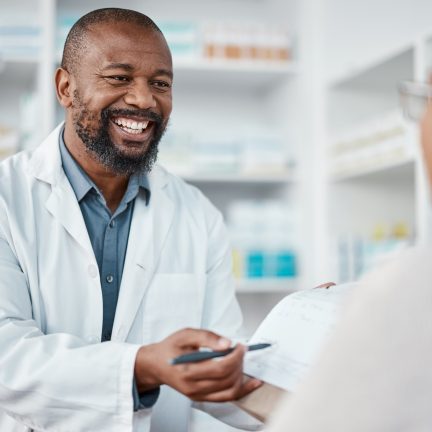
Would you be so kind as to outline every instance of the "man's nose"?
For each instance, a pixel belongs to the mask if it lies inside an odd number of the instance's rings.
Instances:
[[[124,97],[124,101],[128,104],[140,109],[147,109],[156,107],[156,101],[151,87],[149,83],[145,81],[135,81],[129,89],[127,93]]]

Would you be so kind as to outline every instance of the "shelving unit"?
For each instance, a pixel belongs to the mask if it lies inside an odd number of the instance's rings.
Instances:
[[[0,89],[2,96],[2,100],[9,103],[0,103],[0,112],[2,120],[2,126],[13,131],[18,137],[18,149],[33,148],[50,132],[54,125],[54,107],[55,102],[52,78],[54,69],[52,44],[54,43],[53,36],[55,4],[52,0],[42,1],[22,0],[12,3],[1,0],[0,5],[2,12],[0,19]]]
[[[40,57],[39,40],[37,36],[37,31],[34,27],[25,35],[20,37],[19,29],[23,23],[29,22],[29,14],[38,15],[38,7],[33,2],[25,1],[26,13],[19,14],[19,22],[14,23],[11,17],[17,13],[19,5],[11,5],[7,12],[2,12],[0,19],[0,44],[2,48],[0,52],[0,92],[1,96],[0,111],[0,159],[7,157],[19,149],[19,145],[25,137],[23,132],[18,131],[21,125],[25,127],[28,123],[23,115],[19,115],[27,101],[28,95],[37,91],[40,73]]]
[[[327,85],[331,88],[336,88],[341,87],[363,89],[368,92],[375,91],[379,92],[388,91],[392,92],[394,89],[394,84],[398,82],[401,72],[405,72],[410,73],[410,65],[412,65],[414,51],[413,44],[411,43],[395,48],[393,47],[388,51],[375,55],[371,59],[367,59],[364,64],[359,64],[349,69],[335,74],[329,78]]]
[[[10,5],[9,12],[3,12],[0,20],[0,41],[3,47],[0,52],[0,70],[1,72],[0,89],[2,93],[2,100],[8,100],[12,105],[12,112],[16,112],[18,105],[17,101],[23,92],[27,91],[33,88],[37,85],[37,76],[40,59],[40,51],[34,48],[33,53],[25,44],[31,37],[24,37],[20,38],[15,35],[18,33],[17,27],[20,27],[22,21],[26,21],[26,17],[19,14],[20,18],[19,22],[15,23],[11,20],[11,16],[18,14],[18,5]],[[4,125],[12,127],[17,125],[17,121],[16,116],[8,116],[2,115],[2,122],[7,123]],[[38,11],[37,5],[27,2],[28,12],[37,15]],[[1,104],[0,110],[5,109],[4,104]],[[4,5],[0,4],[3,11]]]
[[[7,106],[0,104],[0,110],[2,121],[7,126],[15,128],[19,127],[20,118],[15,115],[8,115],[7,112],[17,113],[19,109],[20,98],[27,92],[31,92],[35,89],[37,82],[39,63],[36,59],[23,58],[19,60],[17,59],[9,59],[1,59],[0,71],[1,70],[0,90],[2,95],[2,100],[8,101]]]
[[[285,62],[281,62],[269,65],[267,62],[231,60],[231,61],[210,60],[186,61],[176,61],[174,58],[175,81],[177,85],[207,85],[211,83],[217,86],[231,87],[238,86],[248,89],[256,90],[262,88],[271,87],[274,80],[284,79],[288,76],[298,74],[298,66],[295,64],[288,64]]]
[[[338,275],[339,280],[349,280],[361,276],[369,267],[369,254],[381,245],[391,234],[397,224],[405,225],[408,239],[403,239],[408,243],[417,231],[416,224],[415,144],[403,120],[397,118],[390,123],[385,120],[388,112],[397,112],[398,108],[397,83],[403,80],[414,78],[414,46],[404,46],[378,59],[375,59],[349,74],[335,80],[331,80],[328,89],[329,113],[328,118],[329,136],[335,135],[348,128],[351,130],[351,147],[347,143],[344,154],[336,156],[334,149],[329,158],[329,166],[335,165],[335,160],[339,157],[339,173],[330,173],[329,196],[329,245],[332,252],[333,268],[332,272]]]
[[[430,237],[430,212],[429,195],[419,145],[419,139],[417,127],[402,119],[397,88],[400,81],[407,80],[425,81],[427,69],[431,67],[430,33],[420,34],[414,23],[405,23],[401,31],[403,37],[391,38],[392,31],[387,27],[380,32],[373,25],[368,35],[363,35],[363,40],[356,39],[357,33],[348,33],[344,42],[337,42],[344,25],[329,18],[327,24],[328,42],[336,45],[335,50],[343,61],[333,63],[328,77],[322,85],[327,111],[322,114],[326,130],[325,136],[319,144],[327,149],[327,158],[323,163],[323,171],[319,181],[326,185],[324,236],[325,248],[322,256],[327,256],[322,273],[328,275],[338,275],[339,281],[348,280],[359,277],[375,262],[380,262],[393,251],[397,251],[409,245],[429,242]],[[329,0],[329,5],[339,8],[339,16],[345,16],[344,22],[361,22],[362,16],[357,8],[342,4],[337,0]],[[344,57],[344,52],[341,48],[357,49],[358,59],[354,61],[352,51]],[[395,7],[395,20],[401,17],[403,7]],[[372,36],[374,47],[369,49]],[[383,6],[380,1],[377,11]],[[393,124],[387,120],[393,118]]]
[[[332,184],[342,183],[356,180],[360,180],[382,182],[386,181],[390,183],[402,179],[406,181],[413,178],[415,169],[415,162],[413,157],[395,163],[383,164],[379,164],[375,167],[364,169],[360,169],[356,172],[348,174],[331,176]]]

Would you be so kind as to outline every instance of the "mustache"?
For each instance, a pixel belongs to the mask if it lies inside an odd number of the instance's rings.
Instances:
[[[162,124],[163,120],[162,116],[150,110],[140,109],[133,110],[131,109],[123,109],[107,108],[102,111],[101,115],[103,119],[107,119],[114,116],[127,116],[125,117],[131,116],[140,118],[144,120],[152,121],[158,125]]]

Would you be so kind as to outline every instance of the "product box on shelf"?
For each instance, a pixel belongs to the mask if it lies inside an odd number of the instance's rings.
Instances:
[[[360,174],[370,171],[377,170],[413,160],[414,155],[413,146],[410,141],[404,119],[399,111],[395,111],[379,117],[359,126],[352,128],[347,132],[332,140],[333,143],[330,148],[330,159],[329,159],[331,175],[335,178]]]

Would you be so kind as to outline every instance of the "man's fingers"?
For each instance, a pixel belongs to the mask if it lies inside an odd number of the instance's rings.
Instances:
[[[239,343],[230,353],[225,356],[199,362],[192,362],[184,364],[172,365],[165,363],[160,367],[160,381],[176,389],[190,398],[197,401],[225,401],[237,399],[250,392],[260,384],[258,381],[254,382],[243,383],[243,359],[247,348]],[[171,335],[157,345],[165,358],[174,356],[203,347],[207,347],[215,351],[221,351],[230,347],[230,341],[213,332],[194,329],[184,329]]]
[[[229,375],[221,379],[204,380],[196,381],[191,384],[190,397],[193,398],[205,398],[206,395],[223,391],[224,390],[239,386],[240,382],[239,376],[242,376],[241,371],[234,371]]]
[[[232,353],[225,356],[210,360],[194,363],[187,364],[187,368],[184,368],[184,378],[191,381],[196,381],[210,379],[221,379],[231,374],[234,370],[238,371],[242,369],[243,358],[246,348],[241,345],[237,345]],[[185,365],[179,365],[174,367],[180,367]]]
[[[196,349],[200,347],[207,347],[213,350],[223,350],[229,348],[231,344],[230,340],[215,333],[207,330],[195,329],[187,328],[177,332],[171,336],[177,340],[178,340],[177,344],[182,348],[192,347]]]

